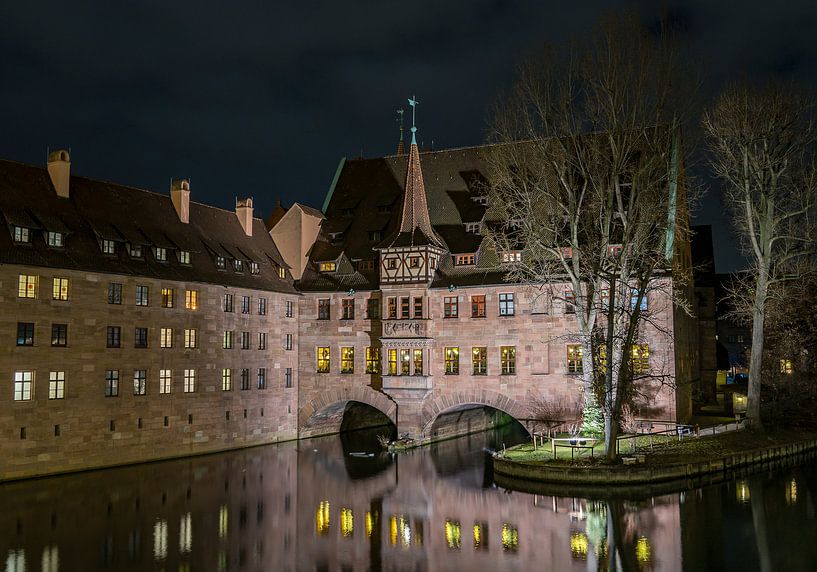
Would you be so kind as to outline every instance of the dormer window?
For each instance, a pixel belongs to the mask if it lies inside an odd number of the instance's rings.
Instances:
[[[237,259],[233,261],[234,272],[243,272],[243,261]]]
[[[283,267],[278,267],[278,270],[277,270],[279,278],[284,279],[286,279],[286,269]]]
[[[374,268],[374,261],[372,260],[362,260],[358,261],[357,266],[358,270],[362,271],[367,270],[373,270]]]
[[[343,208],[345,209],[341,209],[341,215],[345,217],[351,217],[353,214],[354,209],[352,208]]]
[[[336,263],[334,262],[320,262],[319,265],[319,271],[322,272],[335,272],[336,270]]]
[[[46,235],[46,238],[48,246],[53,247],[60,248],[64,246],[64,234],[60,232],[49,231]]]
[[[167,260],[167,249],[162,247],[154,247],[154,257],[157,261],[166,262]]]
[[[334,233],[329,233],[329,237],[331,242],[335,244],[342,242],[343,238],[343,232],[332,232]]]
[[[108,239],[101,239],[101,247],[103,254],[112,255],[116,254],[116,245],[115,241]]]
[[[30,243],[31,239],[30,234],[30,229],[25,227],[17,226],[13,226],[13,231],[14,241],[18,243]]]
[[[260,273],[260,267],[258,263],[256,262],[251,261],[249,264],[251,274],[256,275]]]
[[[379,205],[378,208],[378,213],[381,214],[387,214],[391,213],[392,209],[391,205]]]
[[[369,234],[369,240],[372,241],[378,241],[382,240],[382,233],[379,229],[374,231],[369,231],[368,236]]]
[[[454,257],[454,262],[456,266],[471,266],[475,265],[475,254],[459,254]]]
[[[487,196],[474,196],[470,198],[476,203],[482,205],[487,205]]]
[[[182,264],[189,265],[190,263],[190,253],[191,252],[182,250],[178,252],[179,262]]]
[[[521,256],[522,258],[521,252],[515,251],[506,251],[502,252],[501,259],[503,263],[521,262]]]
[[[225,270],[226,268],[226,260],[225,258],[221,256],[217,256],[216,259],[216,263],[217,269],[221,270]]]
[[[474,234],[479,234],[481,230],[481,223],[477,222],[471,222],[469,223],[465,223],[465,229],[467,233]]]
[[[141,245],[130,244],[129,249],[129,254],[131,258],[143,258],[143,249]]]

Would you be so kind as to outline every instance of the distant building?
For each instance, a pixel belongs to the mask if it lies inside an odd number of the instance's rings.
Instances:
[[[716,383],[718,368],[718,339],[716,306],[717,308],[717,280],[715,271],[712,229],[710,225],[691,226],[692,235],[691,246],[695,294],[694,310],[698,327],[698,355],[701,379],[699,400],[701,404],[714,404],[716,397]]]

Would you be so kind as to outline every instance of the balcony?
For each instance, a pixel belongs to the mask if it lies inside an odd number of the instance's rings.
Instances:
[[[431,390],[433,386],[432,376],[428,375],[398,375],[396,376],[383,376],[382,381],[382,390]]]

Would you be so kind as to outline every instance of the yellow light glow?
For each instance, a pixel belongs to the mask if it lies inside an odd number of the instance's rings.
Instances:
[[[482,528],[480,524],[474,524],[473,528],[474,546],[475,549],[478,549],[482,547]]]
[[[459,521],[453,521],[447,520],[445,524],[445,535],[448,548],[453,549],[460,549],[461,533],[461,529]]]
[[[397,518],[395,514],[390,517],[390,542],[393,547],[397,544],[397,531],[398,533],[397,524]]]
[[[347,508],[342,508],[340,516],[341,528],[342,535],[345,537],[352,537],[354,530],[354,522],[353,513],[351,509]]]
[[[646,563],[651,561],[651,546],[649,540],[645,537],[641,536],[637,541],[636,546],[636,556],[639,562]]]
[[[750,490],[748,484],[745,480],[737,481],[736,488],[736,498],[740,503],[745,504],[750,501]]]
[[[373,518],[371,512],[367,511],[365,515],[365,526],[366,536],[370,538],[372,536],[373,526]]]
[[[788,505],[794,505],[797,501],[797,482],[793,477],[787,485],[786,493],[786,497]]]
[[[572,557],[586,561],[589,543],[587,535],[582,532],[576,531],[570,534],[570,548]]]
[[[223,539],[227,537],[229,529],[229,510],[227,505],[221,505],[219,512],[219,538]]]
[[[330,529],[330,503],[327,501],[321,501],[316,512],[316,529],[318,534],[325,534]]]
[[[518,529],[515,527],[507,523],[503,523],[501,534],[503,549],[506,551],[516,551],[518,548]]]

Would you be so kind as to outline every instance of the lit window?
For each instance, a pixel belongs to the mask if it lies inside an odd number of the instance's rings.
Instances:
[[[279,267],[278,270],[278,275],[280,279],[286,279],[286,269],[283,267]]]
[[[244,391],[249,390],[249,369],[245,368],[240,369],[240,390]]]
[[[175,290],[170,288],[162,288],[161,293],[162,300],[161,304],[163,308],[173,308],[175,301]]]
[[[137,285],[135,293],[135,304],[138,306],[148,306],[149,300],[149,287],[142,285]]]
[[[198,331],[194,328],[186,328],[184,331],[184,347],[188,349],[193,349],[197,348],[199,344],[198,335]]]
[[[69,279],[65,278],[53,278],[53,284],[52,295],[54,300],[60,300],[64,301],[68,300],[69,284]]]
[[[64,397],[65,371],[51,371],[49,374],[49,399],[63,399]]]
[[[474,548],[476,550],[487,550],[489,545],[489,541],[488,524],[485,522],[479,522],[474,524],[473,528]]]
[[[514,301],[514,293],[499,293],[499,316],[513,316],[515,312]]]
[[[26,323],[18,322],[17,327],[17,333],[16,346],[34,346],[34,336],[35,328],[34,323]]]
[[[14,375],[14,384],[13,399],[16,401],[27,401],[32,400],[34,376],[34,371],[17,371]]]
[[[266,389],[266,368],[258,368],[257,373],[257,389]]]
[[[397,375],[398,369],[398,364],[397,349],[388,349],[388,375]]]
[[[354,520],[353,513],[352,509],[348,508],[342,508],[340,515],[341,532],[342,536],[347,537],[353,536],[354,524]]]
[[[345,374],[349,374],[354,373],[354,347],[341,347],[341,373]]]
[[[317,373],[328,373],[330,370],[330,347],[317,347]]]
[[[504,551],[517,551],[518,547],[518,529],[514,526],[510,525],[507,523],[503,523],[501,534],[502,543]]]
[[[449,549],[459,549],[461,545],[461,530],[460,523],[457,521],[446,520],[445,525],[445,535],[446,543]]]
[[[184,369],[184,393],[190,393],[195,392],[196,386],[196,369]]]
[[[501,368],[501,373],[504,375],[512,375],[516,373],[516,354],[514,346],[500,346]]]
[[[459,373],[459,347],[445,347],[445,373],[451,375],[455,375]]]
[[[631,360],[633,374],[644,374],[648,372],[650,368],[649,359],[649,346],[646,344],[634,344],[632,347],[632,362]]]
[[[261,315],[266,315],[267,311],[267,298],[263,297],[259,297],[258,302],[258,314]]]
[[[179,258],[179,262],[182,264],[190,264],[190,253],[191,252],[182,250],[178,254]]]
[[[473,375],[485,375],[487,372],[487,347],[474,347],[472,350],[472,357]]]
[[[376,374],[380,372],[380,347],[366,347],[365,353],[366,355],[366,374]]]
[[[222,391],[228,391],[232,390],[232,369],[226,368],[222,370]]]
[[[159,372],[159,394],[170,394],[172,390],[172,373],[170,369],[161,369]]]
[[[243,261],[237,259],[233,261],[234,272],[243,272]]]
[[[413,349],[413,361],[414,375],[423,375],[423,349]]]
[[[567,344],[567,367],[568,373],[583,373],[583,365],[582,358],[583,352],[581,344]]]
[[[216,263],[217,269],[221,270],[225,270],[226,268],[226,260],[225,258],[221,256],[217,256],[216,259]]]
[[[108,304],[122,304],[122,284],[116,283],[108,283]]]
[[[256,262],[251,261],[249,264],[251,274],[256,275],[260,273],[260,267],[258,263]]]
[[[167,249],[162,247],[154,247],[153,251],[154,253],[154,258],[158,261],[164,262],[167,261]]]
[[[330,299],[318,299],[318,320],[330,320]]]
[[[329,531],[330,523],[330,503],[327,501],[320,501],[319,505],[316,512],[316,530],[318,534],[325,534]]]
[[[102,239],[101,246],[103,254],[107,254],[112,255],[116,253],[116,246],[113,240],[106,239]]]
[[[475,265],[475,254],[462,254],[454,256],[454,262],[456,266],[471,266]]]
[[[186,290],[185,295],[185,308],[191,310],[197,310],[199,305],[199,290]]]
[[[354,308],[355,309],[354,303],[354,299],[342,299],[342,319],[347,320],[353,320],[355,316]]]
[[[18,282],[18,298],[28,298],[33,299],[37,297],[38,276],[34,275],[28,275],[20,274]]]
[[[234,332],[230,330],[226,330],[223,334],[223,349],[233,349],[233,334]]]
[[[486,300],[485,295],[476,295],[471,297],[471,318],[484,318],[486,315]]]
[[[570,536],[570,544],[571,556],[576,559],[585,560],[587,559],[589,544],[588,536],[584,533],[579,531],[573,531]]]
[[[332,272],[336,271],[336,263],[334,262],[320,262],[319,265],[319,271],[322,272]]]
[[[107,370],[105,376],[105,397],[113,397],[118,396],[119,392],[119,370]]]
[[[52,347],[67,347],[67,332],[68,324],[52,324],[52,334],[51,343]]]
[[[444,318],[458,318],[458,297],[444,297]]]
[[[780,359],[780,373],[788,375],[792,374],[793,370],[792,361],[788,359]]]
[[[233,312],[233,294],[225,294],[223,300],[223,312]]]
[[[147,374],[146,370],[135,370],[133,380],[134,384],[133,389],[133,394],[137,396],[141,396],[146,395],[147,381]]]
[[[407,349],[400,349],[400,375],[410,375],[411,357],[411,350]]]
[[[160,328],[160,348],[173,348],[173,332],[172,328]]]
[[[53,247],[59,248],[64,246],[64,234],[60,232],[49,231],[47,234],[47,242],[48,246]]]
[[[135,258],[143,258],[143,249],[141,245],[131,244],[129,246],[129,253],[130,257]]]
[[[14,241],[20,243],[30,243],[30,231],[28,228],[19,226],[13,226],[14,236]]]

